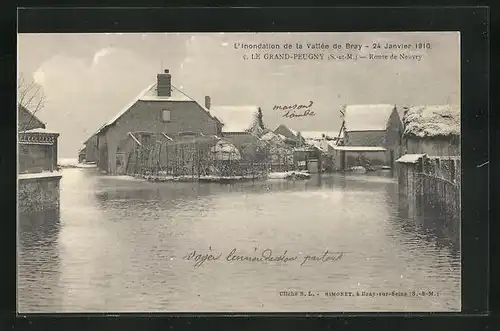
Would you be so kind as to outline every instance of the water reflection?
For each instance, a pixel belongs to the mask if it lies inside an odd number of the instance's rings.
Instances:
[[[411,310],[419,311],[460,309],[460,257],[437,227],[439,221],[426,211],[427,220],[415,221],[398,195],[397,184],[390,173],[347,175],[317,175],[309,180],[288,181],[274,180],[227,184],[207,183],[154,183],[102,176],[89,170],[71,169],[64,172],[61,184],[61,218],[35,226],[24,220],[20,229],[19,269],[20,305],[25,311],[329,311]],[[270,248],[277,254],[286,250],[291,254],[319,253],[328,250],[346,252],[345,257],[336,264],[298,265],[269,265],[214,263],[195,268],[181,257],[193,250],[206,250],[210,248],[218,252],[228,252],[233,248],[250,252],[254,249]],[[320,298],[314,301],[278,298],[277,291],[288,289],[311,289],[320,291],[433,289],[443,295],[430,303],[426,300],[385,298],[373,299],[336,299]],[[46,278],[38,276],[44,270],[52,273]]]
[[[24,310],[28,309],[33,312],[44,311],[60,304],[59,281],[61,272],[60,267],[60,256],[58,250],[58,239],[60,227],[59,218],[59,210],[50,210],[42,212],[19,215],[18,220],[18,293],[18,298],[23,298],[19,303],[19,310]]]

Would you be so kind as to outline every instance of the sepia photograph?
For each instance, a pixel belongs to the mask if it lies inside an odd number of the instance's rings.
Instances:
[[[164,33],[18,33],[17,88],[17,313],[122,313],[126,312],[191,313],[338,312],[461,312],[461,159],[460,32],[182,33]]]

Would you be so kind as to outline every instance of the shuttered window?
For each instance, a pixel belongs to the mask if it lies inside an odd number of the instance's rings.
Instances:
[[[164,110],[166,109],[162,110],[162,121],[165,122],[170,122],[170,110]]]

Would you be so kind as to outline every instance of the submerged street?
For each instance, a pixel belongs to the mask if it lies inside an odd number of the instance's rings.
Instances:
[[[21,216],[19,220],[18,279],[19,312],[192,312],[229,311],[233,312],[330,311],[439,311],[460,310],[460,252],[437,226],[439,219],[428,214],[424,220],[408,219],[398,197],[398,184],[389,172],[368,174],[317,174],[309,180],[272,180],[229,184],[207,183],[152,183],[124,177],[101,176],[95,169],[64,169],[61,184],[61,215],[49,214],[30,217]],[[296,261],[227,258],[231,256],[283,256],[285,251],[288,258],[298,257]],[[202,253],[215,256],[196,266],[195,256]],[[403,294],[422,291],[433,295],[415,296]],[[359,296],[339,295],[344,292],[365,293]],[[298,292],[315,294],[302,297]],[[377,295],[394,292],[402,295]]]

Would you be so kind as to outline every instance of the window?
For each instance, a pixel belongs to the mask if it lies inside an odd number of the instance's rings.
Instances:
[[[141,137],[141,143],[145,146],[150,146],[151,144],[151,135],[146,133],[147,134],[142,134]]]
[[[162,110],[162,121],[165,122],[170,122],[170,110]]]

